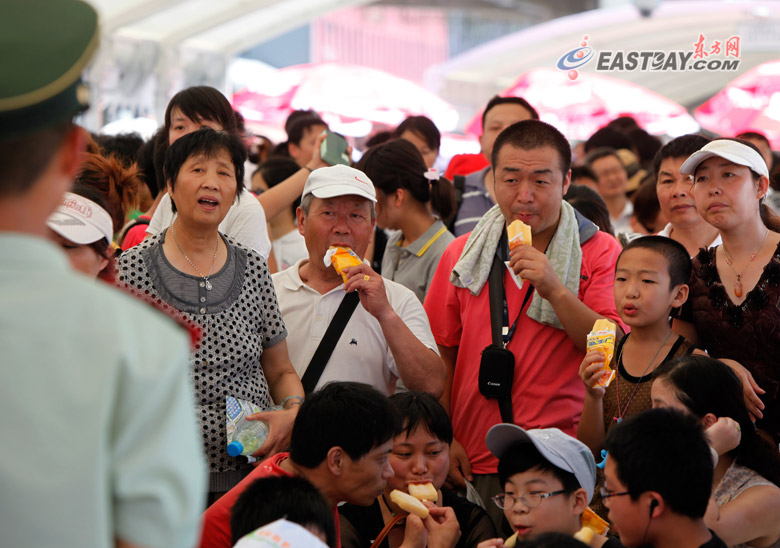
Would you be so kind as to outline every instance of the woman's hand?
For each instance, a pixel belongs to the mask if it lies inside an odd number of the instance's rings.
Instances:
[[[291,436],[292,427],[300,405],[294,405],[285,410],[267,411],[253,414],[246,417],[247,420],[263,420],[267,422],[269,426],[269,434],[267,439],[263,444],[252,456],[261,461],[267,457],[289,449]]]
[[[473,481],[470,463],[464,447],[454,437],[453,439],[450,449],[450,465],[446,483],[448,483],[456,489],[466,489],[466,481]]]
[[[745,401],[746,406],[751,415],[755,420],[763,418],[763,410],[765,407],[758,394],[765,394],[765,390],[760,387],[747,369],[737,361],[729,359],[720,359],[720,361],[726,364],[735,372],[742,382]]]
[[[579,368],[579,375],[586,388],[586,394],[593,399],[602,399],[605,393],[605,388],[597,387],[593,386],[597,383],[604,373],[602,369],[604,362],[604,356],[598,351],[592,350],[586,354]]]
[[[738,446],[741,441],[741,428],[738,422],[728,417],[719,417],[705,432],[709,444],[717,453],[720,456],[730,451]]]
[[[461,535],[459,523],[451,507],[438,507],[430,503],[425,505],[429,508],[430,514],[423,522],[428,532],[428,548],[453,548],[457,543]]]
[[[425,548],[428,543],[428,531],[422,520],[417,516],[413,514],[409,514],[406,518],[404,533],[404,539],[400,548]]]

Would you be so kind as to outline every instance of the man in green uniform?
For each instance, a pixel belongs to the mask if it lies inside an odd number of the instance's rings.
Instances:
[[[89,94],[79,76],[98,45],[97,14],[90,6],[78,0],[4,0],[0,17],[0,305],[0,537],[1,546],[124,547],[192,546],[196,540],[205,491],[205,471],[188,371],[189,347],[185,332],[142,303],[72,271],[62,251],[45,239],[46,221],[72,183],[85,145],[85,132],[72,123],[73,116],[87,107]]]

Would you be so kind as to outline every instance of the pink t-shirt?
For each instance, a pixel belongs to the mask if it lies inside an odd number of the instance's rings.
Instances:
[[[468,237],[468,233],[454,240],[444,252],[424,303],[437,344],[447,347],[459,347],[458,351],[450,401],[451,416],[455,437],[465,448],[474,473],[483,474],[497,472],[497,460],[485,446],[485,436],[492,425],[502,422],[497,402],[481,395],[478,388],[478,375],[482,349],[492,343],[490,324],[489,292],[487,283],[476,298],[468,289],[455,287],[449,280],[452,269],[460,256]],[[508,348],[514,353],[516,360],[512,397],[514,422],[524,428],[541,428],[556,427],[574,436],[584,402],[584,387],[577,373],[584,355],[563,330],[541,324],[522,313]],[[621,249],[615,237],[599,231],[582,246],[581,278],[578,297],[592,310],[617,322],[623,327],[614,305],[613,288],[615,264]],[[528,286],[518,289],[507,271],[504,278],[510,323],[517,318]]]
[[[231,512],[234,504],[243,491],[254,481],[260,478],[275,476],[293,476],[280,467],[281,462],[290,457],[288,453],[278,453],[259,464],[251,473],[208,508],[201,518],[203,528],[199,548],[229,548],[233,547],[230,523]],[[337,548],[341,548],[340,539],[340,528],[338,511],[335,506],[333,510],[337,543]]]

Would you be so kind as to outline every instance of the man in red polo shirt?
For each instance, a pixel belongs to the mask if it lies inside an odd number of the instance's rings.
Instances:
[[[485,501],[502,490],[497,478],[497,461],[485,446],[485,436],[492,425],[508,421],[527,429],[555,427],[574,436],[584,400],[584,388],[578,377],[578,367],[584,355],[587,334],[597,319],[607,317],[619,323],[612,293],[615,263],[621,248],[616,240],[573,210],[562,198],[570,184],[570,144],[556,128],[538,120],[524,120],[509,126],[499,134],[491,151],[497,205],[483,216],[473,232],[456,238],[445,250],[426,298],[425,307],[442,357],[448,367],[448,385],[443,402],[450,411],[455,437],[451,453],[450,480],[461,485],[474,473],[476,488]],[[514,363],[511,385],[511,408],[503,413],[511,416],[503,419],[497,400],[484,397],[478,383],[483,349],[492,344],[488,276],[495,255],[509,266],[502,269],[505,314],[504,345],[513,355],[506,360]],[[505,226],[518,219],[531,226],[532,245],[522,245],[508,252]],[[499,509],[490,516],[500,523]],[[515,277],[526,280],[520,288]]]
[[[339,535],[339,521],[336,505],[343,501],[366,506],[372,504],[394,472],[388,460],[394,436],[399,429],[398,416],[387,397],[368,385],[350,382],[332,382],[310,396],[302,405],[293,427],[290,452],[276,454],[263,462],[238,484],[214,503],[202,516],[203,530],[200,548],[229,548],[233,545],[230,524],[230,512],[239,495],[256,479],[269,476],[299,476],[305,478],[317,488],[333,508],[337,539]]]

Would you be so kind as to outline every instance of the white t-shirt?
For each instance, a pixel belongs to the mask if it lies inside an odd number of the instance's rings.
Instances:
[[[287,269],[301,259],[308,258],[308,251],[306,247],[304,238],[296,228],[283,236],[273,241],[273,246],[274,254],[277,265],[279,271]]]
[[[666,237],[671,238],[672,229],[673,228],[670,222],[664,227],[665,228],[656,235]],[[718,233],[715,238],[708,247],[709,248],[715,247],[721,245],[722,243],[721,235]]]
[[[245,188],[242,192],[238,201],[233,204],[225,217],[218,227],[219,231],[240,243],[254,250],[267,259],[271,249],[271,245],[267,230],[265,213],[257,198]],[[168,228],[176,217],[172,210],[170,196],[166,193],[161,200],[146,230],[148,235],[155,235]]]
[[[352,381],[366,383],[388,395],[393,395],[399,375],[394,358],[377,319],[358,304],[344,330],[316,386],[318,388],[330,381]],[[297,373],[302,377],[327,328],[346,294],[342,284],[324,295],[303,283],[300,277],[299,268],[306,259],[302,259],[288,269],[272,275],[282,316],[288,331],[287,345],[290,358]],[[384,282],[389,303],[416,337],[426,346],[438,354],[437,346],[433,337],[427,316],[420,302],[412,291],[403,286],[385,278]]]

